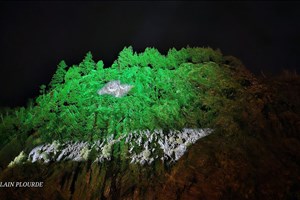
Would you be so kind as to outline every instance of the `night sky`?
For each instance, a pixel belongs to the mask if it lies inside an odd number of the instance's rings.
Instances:
[[[174,47],[179,49],[188,45],[193,46],[219,48],[224,55],[233,55],[241,59],[248,69],[254,73],[259,74],[261,70],[266,73],[277,73],[284,69],[297,70],[299,73],[300,53],[300,2],[293,1],[289,2],[257,2],[207,2],[203,1],[195,2],[153,2],[149,1],[141,2],[137,1],[107,2],[69,2],[0,2],[0,40],[1,45],[0,92],[0,106],[25,106],[28,98],[32,98],[39,94],[39,85],[49,83],[58,63],[64,59],[68,65],[79,64],[87,52],[91,51],[96,61],[103,60],[106,67],[112,64],[121,50],[126,46],[132,45],[134,50],[138,52],[142,51],[147,47],[155,47],[162,53],[166,53],[169,48]]]

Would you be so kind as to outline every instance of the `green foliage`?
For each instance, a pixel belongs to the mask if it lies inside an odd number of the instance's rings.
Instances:
[[[54,75],[53,76],[51,81],[49,85],[51,87],[49,88],[54,88],[58,85],[63,83],[64,82],[64,78],[66,73],[67,65],[63,59],[59,64],[58,63],[57,69]]]
[[[133,50],[132,46],[128,46],[130,47],[124,47],[124,48],[119,54],[118,58],[117,63],[114,64],[120,69],[123,69],[131,66],[135,66],[137,61],[137,54],[133,52]]]
[[[96,65],[96,69],[97,71],[101,71],[104,67],[104,65],[103,60],[102,62],[101,60],[97,62]]]
[[[167,129],[190,127],[208,127],[217,119],[227,101],[232,101],[230,96],[233,90],[235,94],[239,91],[225,68],[221,67],[223,59],[221,53],[208,48],[183,48],[179,50],[171,49],[166,56],[160,54],[156,48],[146,48],[144,52],[137,54],[131,46],[123,49],[116,60],[110,68],[104,68],[103,61],[93,62],[92,55],[89,51],[81,63],[68,68],[64,61],[60,62],[49,86],[50,90],[46,92],[45,86],[41,86],[41,95],[35,99],[35,104],[17,111],[17,117],[7,116],[2,119],[1,132],[7,133],[33,130],[35,132],[39,133],[43,140],[49,141],[54,139],[63,140],[83,140],[90,141],[106,137],[112,134],[116,135],[125,134],[131,131],[147,129],[153,130],[158,128]],[[118,98],[108,95],[98,95],[97,91],[111,80],[120,80],[122,84],[129,84],[133,86],[130,92],[122,98]]]
[[[211,61],[218,63],[221,63],[222,61],[222,55],[220,51],[214,51],[213,49],[209,48],[203,48],[195,47],[193,48],[187,48],[187,54],[191,56],[191,59],[193,63],[201,63]]]
[[[74,66],[70,68],[66,73],[64,79],[67,84],[70,80],[71,81],[77,80],[81,78],[81,74],[80,73],[83,69],[78,68],[80,67]]]
[[[21,108],[10,109],[6,109],[1,112],[0,115],[0,148],[1,148],[7,143],[15,137],[17,136],[21,139],[22,137],[26,137],[27,134],[32,131],[32,124],[30,120],[30,112],[32,111],[32,107],[28,107],[28,108],[21,107]]]
[[[80,72],[82,72],[83,75],[85,75],[89,74],[92,70],[96,70],[97,67],[95,61],[94,63],[93,58],[91,52],[88,52],[85,57],[83,61],[79,64]]]
[[[168,66],[179,66],[184,63],[188,62],[189,58],[190,60],[190,55],[188,53],[187,49],[183,48],[182,49],[178,51],[174,48],[173,48],[169,50],[167,56]]]

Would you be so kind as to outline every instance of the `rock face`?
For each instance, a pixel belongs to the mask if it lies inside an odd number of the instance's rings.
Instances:
[[[247,138],[247,143],[242,143],[235,141],[229,143],[227,139],[212,135],[198,141],[175,165],[166,165],[161,161],[156,161],[148,165],[133,164],[118,156],[109,161],[101,163],[77,162],[68,161],[64,162],[43,164],[29,163],[6,169],[1,175],[0,181],[44,181],[44,188],[0,188],[0,199],[124,199],[269,199],[273,197],[285,199],[299,195],[299,164],[297,160],[300,155],[296,151],[300,144],[298,140],[285,139],[284,143],[264,142],[255,139]],[[290,155],[299,156],[294,161],[286,160]],[[295,147],[287,149],[285,145],[292,145]]]
[[[85,142],[70,142],[62,143],[55,141],[50,144],[43,144],[36,147],[31,150],[28,156],[28,161],[33,163],[38,162],[44,163],[66,161],[70,160],[73,161],[83,161],[92,160],[95,162],[102,162],[106,160],[111,160],[112,155],[112,149],[115,146],[122,146],[120,151],[128,153],[123,154],[124,158],[131,160],[131,163],[138,163],[142,165],[146,163],[149,164],[156,160],[164,161],[170,163],[177,161],[187,151],[187,147],[193,144],[199,139],[212,133],[213,129],[196,129],[186,128],[180,131],[171,130],[165,134],[162,129],[151,132],[149,130],[132,132],[115,139],[111,137],[103,141],[97,141],[92,144]],[[26,157],[26,154],[22,150],[22,154],[16,157],[14,162],[11,162],[10,167],[15,163],[17,164],[21,157]],[[95,155],[94,158],[91,154]]]
[[[217,85],[211,86],[206,92],[215,98],[203,99],[203,106],[196,108],[206,111],[213,110],[209,105],[218,107],[217,112],[210,113],[214,116],[214,133],[199,140],[200,136],[206,135],[191,132],[186,136],[182,133],[162,135],[158,133],[154,135],[146,133],[128,135],[123,143],[118,143],[117,139],[111,138],[105,143],[95,143],[102,157],[98,157],[99,162],[89,159],[93,152],[82,143],[72,144],[50,144],[41,146],[29,145],[23,141],[16,140],[12,141],[0,151],[0,158],[2,170],[0,174],[0,182],[43,182],[43,188],[18,188],[12,187],[6,188],[0,187],[0,199],[160,199],[164,200],[189,199],[300,199],[300,131],[299,102],[291,99],[299,99],[299,91],[293,88],[299,88],[300,78],[293,80],[293,87],[288,84],[280,84],[276,81],[264,84],[243,68],[232,58],[226,58],[225,64],[230,70],[229,76],[234,77],[235,82],[224,89]],[[6,168],[10,161],[23,161],[23,154],[18,157],[24,146],[31,146],[27,151],[29,158],[35,163],[27,162]],[[155,151],[149,141],[155,141],[162,154],[163,159],[153,159],[160,153]],[[84,162],[76,162],[64,158],[71,158],[78,161],[85,157]],[[241,90],[234,90],[234,84],[239,84]],[[204,76],[200,78],[207,80],[214,77]],[[282,97],[280,90],[288,94]],[[214,96],[218,92],[224,96]],[[125,157],[130,155],[130,159]]]

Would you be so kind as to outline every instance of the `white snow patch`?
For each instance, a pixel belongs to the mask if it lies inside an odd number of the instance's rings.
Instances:
[[[190,145],[194,143],[201,138],[211,134],[213,130],[208,128],[206,129],[199,129],[185,128],[180,131],[176,130],[171,130],[167,133],[165,133],[161,130],[155,130],[151,133],[149,130],[141,131],[134,131],[128,134],[115,139],[113,135],[101,141],[97,141],[91,144],[87,142],[72,142],[60,143],[56,141],[50,144],[46,144],[38,146],[31,150],[27,159],[32,162],[38,162],[48,163],[51,161],[58,162],[66,160],[79,161],[83,161],[87,160],[92,150],[96,151],[97,155],[94,162],[102,162],[106,160],[111,160],[112,155],[113,145],[117,144],[123,141],[128,145],[128,153],[127,158],[131,160],[131,163],[138,163],[142,165],[146,163],[150,164],[155,160],[161,159],[162,161],[175,162],[182,157]]]
[[[99,90],[98,89],[98,94],[101,95],[107,94],[112,95],[116,97],[122,97],[128,93],[131,89],[133,86],[126,84],[121,84],[119,80],[115,80],[107,83],[104,87]]]

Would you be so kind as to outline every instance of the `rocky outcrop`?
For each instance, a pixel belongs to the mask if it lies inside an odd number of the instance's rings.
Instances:
[[[43,187],[39,188],[29,187],[16,187],[0,188],[0,199],[163,199],[256,199],[300,199],[300,149],[299,102],[292,99],[299,99],[299,92],[287,84],[278,84],[274,82],[263,84],[243,67],[238,61],[231,57],[225,59],[223,67],[229,70],[226,76],[234,79],[225,87],[221,87],[224,82],[209,87],[205,92],[210,94],[210,99],[204,99],[204,104],[198,108],[206,113],[201,119],[211,116],[214,133],[195,141],[203,134],[189,134],[185,136],[181,133],[161,135],[157,133],[153,135],[147,133],[128,135],[123,144],[113,138],[107,140],[105,144],[101,142],[95,145],[100,153],[93,156],[93,152],[80,143],[51,144],[39,146],[28,139],[24,142],[18,140],[12,141],[0,151],[0,159],[3,170],[0,174],[0,182],[20,181],[27,182],[43,182]],[[24,148],[33,163],[27,162],[6,167]],[[159,151],[152,154],[152,147],[149,141],[155,141]],[[152,159],[154,154],[167,159]],[[220,77],[202,76],[203,80]],[[282,97],[280,91],[284,91],[289,94]],[[218,108],[212,113],[214,107]],[[204,86],[199,83],[199,88]],[[92,158],[98,158],[97,162]],[[15,159],[16,163],[21,159]]]
[[[65,161],[65,162],[43,164],[28,163],[7,169],[1,174],[0,181],[44,181],[44,188],[0,188],[0,199],[7,199],[48,199],[267,199],[276,198],[280,199],[295,198],[299,195],[299,161],[300,155],[298,149],[300,145],[298,140],[285,138],[283,142],[265,141],[249,137],[242,141],[233,141],[213,134],[200,140],[176,163],[172,165],[167,165],[160,161],[156,161],[149,165],[134,164],[120,157],[115,157],[110,161],[101,163]]]

